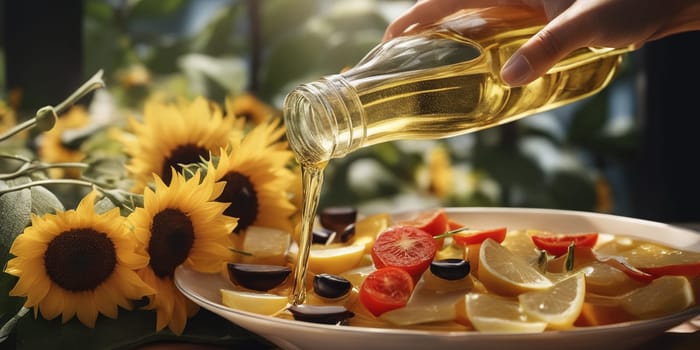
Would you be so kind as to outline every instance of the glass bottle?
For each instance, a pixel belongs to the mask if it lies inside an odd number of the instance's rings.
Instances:
[[[378,45],[350,70],[298,86],[286,97],[283,109],[289,144],[301,164],[317,164],[343,156],[359,148],[397,139],[437,139],[475,131],[508,122],[578,100],[600,91],[611,81],[627,49],[581,48],[571,53],[540,78],[522,87],[510,87],[500,79],[500,69],[516,49],[543,27],[546,19],[543,12],[529,8],[509,6],[463,11],[450,16],[429,27],[418,29]]]

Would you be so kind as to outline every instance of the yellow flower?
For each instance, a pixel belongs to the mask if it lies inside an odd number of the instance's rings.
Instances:
[[[277,115],[275,109],[268,105],[251,94],[245,93],[232,98],[227,98],[225,102],[227,113],[236,117],[237,118],[242,118],[250,122],[254,125],[257,125],[268,121]]]
[[[439,198],[447,198],[452,192],[454,187],[453,172],[451,166],[451,162],[448,150],[444,147],[438,146],[431,151],[428,162],[430,177],[430,183],[429,190]]]
[[[26,296],[25,307],[34,307],[35,317],[40,312],[45,319],[52,319],[61,314],[64,323],[76,315],[85,326],[94,327],[98,313],[114,319],[118,317],[118,306],[131,309],[130,300],[137,300],[154,292],[138,276],[134,270],[145,266],[148,262],[147,256],[136,253],[137,246],[117,208],[98,215],[93,208],[96,195],[94,191],[83,198],[76,209],[42,216],[33,216],[29,227],[15,239],[9,252],[16,257],[8,261],[5,271],[20,278],[9,294],[13,296]]]
[[[595,188],[597,200],[596,202],[595,209],[596,211],[604,213],[609,213],[613,211],[614,205],[614,199],[612,191],[610,184],[604,176],[600,176],[595,183]]]
[[[143,123],[139,123],[133,117],[128,120],[135,133],[136,138],[122,138],[126,152],[130,159],[127,168],[132,175],[136,183],[135,190],[140,191],[147,184],[153,180],[153,174],[160,176],[167,185],[171,179],[171,167],[181,171],[181,164],[199,163],[201,158],[208,159],[210,153],[216,155],[221,147],[225,147],[231,137],[240,137],[243,131],[235,126],[235,119],[231,116],[224,117],[220,108],[215,104],[203,98],[197,98],[192,103],[166,104],[151,100],[145,103]]]
[[[138,271],[139,276],[150,286],[156,290],[156,294],[150,297],[146,309],[155,309],[157,313],[156,329],[160,330],[167,326],[177,334],[181,334],[185,327],[187,318],[195,314],[198,308],[178,291],[173,282],[174,271],[177,266],[185,264],[195,270],[203,272],[219,272],[231,255],[229,237],[236,224],[236,219],[222,215],[228,204],[213,201],[223,191],[223,184],[214,182],[213,176],[208,175],[200,182],[201,177],[199,171],[187,181],[182,175],[172,170],[170,185],[165,184],[159,177],[155,177],[155,190],[145,188],[143,208],[137,208],[127,219],[133,226],[137,240],[150,258],[149,265]]]
[[[78,105],[72,107],[66,114],[59,117],[56,122],[55,126],[50,130],[42,134],[39,140],[39,147],[38,151],[40,158],[44,161],[49,163],[68,162],[79,162],[84,158],[85,154],[78,148],[71,148],[63,142],[62,138],[67,131],[83,128],[89,124],[90,120],[89,116],[84,107]],[[76,178],[80,177],[80,169],[69,169],[53,168],[49,170],[52,178],[61,178],[65,177],[72,178]]]
[[[294,174],[286,167],[293,156],[284,143],[278,141],[284,133],[284,129],[279,126],[280,121],[277,119],[270,122],[261,124],[252,129],[243,139],[232,139],[229,150],[222,150],[216,167],[210,161],[209,168],[215,167],[215,178],[226,183],[225,190],[216,200],[232,204],[224,213],[229,216],[239,218],[235,232],[243,231],[251,225],[277,228],[291,232],[292,226],[290,217],[295,211],[295,207],[290,201],[289,191],[294,182]]]
[[[7,131],[16,125],[16,119],[14,110],[10,106],[6,105],[4,101],[0,101],[0,133]]]

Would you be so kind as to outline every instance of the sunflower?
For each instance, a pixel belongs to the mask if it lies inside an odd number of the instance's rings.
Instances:
[[[50,130],[42,134],[40,139],[38,151],[40,158],[48,163],[69,162],[80,162],[86,155],[78,148],[69,146],[63,142],[62,138],[66,132],[82,128],[88,125],[90,121],[89,115],[84,107],[77,105],[72,107],[66,114],[57,119],[55,126]],[[80,176],[80,169],[72,169],[52,168],[50,172],[51,177],[56,178],[64,178],[62,177],[77,178]]]
[[[239,137],[242,133],[242,126],[236,128],[236,119],[231,116],[224,117],[219,106],[201,97],[196,99],[192,103],[168,104],[152,100],[147,101],[144,107],[144,119],[142,124],[132,118],[128,120],[137,137],[129,138],[122,138],[126,152],[130,159],[127,168],[132,175],[136,183],[135,191],[141,191],[145,185],[151,182],[153,174],[158,175],[166,184],[171,182],[171,167],[181,171],[181,164],[199,163],[203,157],[207,159],[211,153],[215,155],[221,147],[225,146],[231,137]]]
[[[245,93],[232,98],[228,97],[225,102],[227,113],[236,117],[237,118],[242,118],[256,126],[272,119],[277,115],[276,110],[253,95],[248,93]]]
[[[291,217],[295,211],[295,207],[290,201],[289,191],[294,183],[294,175],[287,167],[292,158],[292,153],[286,148],[286,143],[278,141],[284,133],[284,128],[279,127],[279,118],[256,126],[241,139],[233,139],[228,150],[222,150],[216,167],[210,161],[209,168],[215,168],[215,177],[217,181],[223,181],[227,184],[222,194],[216,200],[232,204],[224,213],[239,220],[235,232],[240,232],[252,225],[277,228],[291,232],[292,228]]]
[[[181,335],[188,317],[192,316],[199,308],[185,297],[174,286],[173,278],[175,267],[185,264],[195,270],[203,272],[219,272],[224,264],[231,256],[229,236],[236,224],[237,219],[222,215],[228,204],[217,202],[213,200],[223,191],[223,183],[214,183],[212,175],[205,176],[200,183],[200,172],[188,180],[182,175],[172,170],[170,185],[165,184],[159,177],[155,176],[155,190],[145,188],[143,208],[137,208],[127,219],[133,227],[137,240],[150,258],[148,265],[138,271],[138,275],[150,286],[158,292],[150,297],[146,309],[155,309],[157,313],[156,329],[161,331],[166,325],[174,332]]]
[[[118,315],[118,305],[126,309],[131,309],[130,300],[137,300],[154,293],[138,276],[134,270],[144,267],[148,262],[147,256],[138,254],[136,244],[117,207],[103,214],[97,214],[93,206],[97,194],[93,191],[83,198],[75,210],[32,217],[30,226],[14,240],[9,252],[16,257],[8,261],[5,272],[20,277],[9,295],[26,297],[25,307],[34,307],[35,316],[40,312],[45,319],[52,319],[61,314],[64,323],[76,316],[85,326],[94,327],[98,313],[114,319]]]

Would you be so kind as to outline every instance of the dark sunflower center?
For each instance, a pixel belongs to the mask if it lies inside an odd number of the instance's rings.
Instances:
[[[179,172],[182,168],[180,164],[186,164],[197,163],[203,158],[208,159],[208,149],[192,144],[186,144],[179,146],[172,151],[169,157],[164,160],[161,172],[161,177],[164,183],[170,184],[172,176],[171,167],[175,168]]]
[[[65,289],[74,292],[87,291],[95,289],[111,275],[116,266],[116,253],[114,244],[104,233],[89,229],[74,229],[62,233],[53,239],[48,245],[44,254],[44,263],[49,278],[55,283]]]
[[[227,181],[223,192],[216,200],[220,202],[232,203],[223,213],[228,216],[239,218],[238,223],[234,231],[237,233],[251,225],[256,219],[258,212],[258,200],[254,185],[247,176],[241,174],[236,172],[230,172],[220,180]]]
[[[248,122],[254,122],[256,118],[256,115],[250,111],[244,111],[244,112],[236,114],[238,117],[242,117]]]
[[[173,275],[174,269],[185,261],[194,243],[194,229],[191,221],[188,216],[176,209],[166,209],[154,216],[151,231],[151,237],[149,244],[148,252],[150,256],[150,266],[158,277],[169,277]]]

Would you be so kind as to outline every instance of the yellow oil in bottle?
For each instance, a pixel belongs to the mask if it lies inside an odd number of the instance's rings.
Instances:
[[[541,12],[521,7],[500,7],[456,14],[428,29],[394,39],[378,46],[350,71],[300,86],[289,94],[285,101],[284,114],[288,140],[302,169],[304,186],[300,248],[295,269],[295,286],[291,301],[296,304],[304,301],[304,281],[313,224],[323,180],[323,170],[330,159],[341,157],[359,148],[383,142],[404,139],[437,139],[476,131],[498,125],[582,99],[603,89],[612,79],[626,50],[582,48],[573,52],[537,80],[522,87],[511,87],[503,83],[499,75],[501,67],[515,50],[542,28],[545,18]]]

